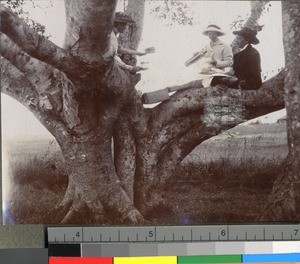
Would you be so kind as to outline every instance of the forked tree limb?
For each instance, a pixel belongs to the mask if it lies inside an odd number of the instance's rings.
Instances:
[[[210,138],[219,134],[223,131],[224,127],[209,127],[204,124],[200,122],[194,126],[182,136],[169,143],[161,153],[158,165],[158,170],[161,171],[160,176],[160,183],[167,183],[168,179],[172,177],[173,173],[176,168],[180,163],[193,149],[204,141]]]
[[[161,150],[165,148],[169,143],[185,134],[188,131],[194,126],[199,123],[201,114],[199,113],[201,112],[194,112],[196,113],[191,113],[190,115],[182,117],[179,116],[174,119],[164,126],[163,125],[159,131],[154,131],[153,134],[153,143],[156,144],[160,145]]]
[[[67,49],[72,51],[72,55],[81,58],[82,62],[87,62],[91,65],[96,65],[102,62],[101,55],[109,48],[110,40],[110,35],[113,26],[115,7],[116,9],[117,0],[97,0],[81,1],[65,0],[66,12],[66,31],[65,46]]]
[[[133,202],[133,191],[134,177],[136,165],[136,149],[135,140],[132,128],[128,116],[121,116],[118,123],[114,129],[113,144],[114,142],[114,163],[116,170],[118,176],[124,189],[127,193]]]
[[[192,111],[199,111],[205,107],[207,98],[219,97],[226,96],[230,98],[235,99],[244,106],[249,108],[254,107],[254,109],[251,109],[252,115],[248,114],[253,118],[257,116],[262,115],[260,110],[266,108],[266,114],[272,111],[268,110],[268,106],[280,109],[284,107],[283,88],[284,73],[283,71],[264,83],[259,90],[247,90],[230,89],[224,86],[220,86],[204,88],[202,87],[183,90],[175,93],[169,100],[162,103],[151,110],[150,120],[153,120],[153,125],[155,129],[158,129],[169,121],[177,116],[183,116],[188,114]]]
[[[24,51],[33,57],[67,73],[71,74],[74,69],[75,71],[78,67],[78,61],[75,60],[68,51],[61,48],[56,45],[49,40],[44,36],[39,34],[33,29],[29,26],[9,9],[1,5],[1,9],[0,14],[1,24],[0,31],[7,35],[10,39]]]
[[[1,60],[1,92],[5,93],[21,103],[30,111],[35,115],[38,120],[42,123],[57,140],[60,145],[67,144],[70,140],[70,131],[63,120],[58,116],[54,115],[50,112],[45,111],[38,106],[38,102],[39,94],[36,89],[28,79],[16,68],[8,61],[2,57]]]
[[[45,92],[49,88],[54,85],[54,81],[52,77],[53,73],[53,68],[47,64],[32,57],[21,49],[4,34],[0,32],[0,39],[1,47],[0,54],[13,65],[21,72],[22,72],[35,88],[39,93]]]
[[[266,5],[266,4],[271,1],[260,1],[254,0],[256,1],[250,1],[251,13],[249,17],[244,24],[244,26],[254,30],[260,30],[261,28],[257,21],[258,21],[261,16]],[[237,46],[236,37],[231,44],[232,49],[234,54],[240,51],[239,47]]]

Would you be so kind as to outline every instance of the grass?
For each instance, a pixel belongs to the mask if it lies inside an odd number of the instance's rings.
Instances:
[[[29,152],[24,152],[22,148],[17,148],[6,154],[9,162],[9,169],[6,175],[2,175],[9,178],[10,188],[9,197],[5,198],[6,206],[7,210],[6,214],[10,216],[5,222],[21,224],[32,224],[41,223],[42,219],[49,211],[55,205],[61,200],[68,183],[67,171],[65,171],[63,158],[54,141],[49,144],[43,143],[38,147],[39,151]],[[48,219],[48,223],[51,223],[51,219]]]
[[[255,222],[257,215],[261,212],[270,193],[275,180],[279,175],[283,162],[278,160],[278,162],[260,161],[258,164],[255,160],[241,161],[239,164],[231,163],[230,160],[223,159],[220,161],[201,164],[188,164],[181,166],[177,169],[173,180],[169,183],[165,189],[165,197],[168,204],[173,204],[174,215],[180,216],[176,221],[185,224],[232,222]]]
[[[163,196],[165,200],[165,205],[151,209],[146,216],[153,224],[185,224],[239,222],[254,222],[257,215],[261,212],[271,190],[274,181],[278,175],[282,166],[280,161],[271,163],[261,160],[258,165],[255,160],[242,161],[238,164],[232,164],[229,160],[223,159],[217,162],[203,163],[196,164],[192,163],[179,166],[172,180],[168,182],[164,190]],[[55,224],[52,219],[43,219],[49,210],[61,201],[68,183],[67,171],[65,170],[62,156],[55,142],[46,144],[42,144],[37,147],[39,151],[27,152],[22,149],[15,149],[9,152],[7,156],[10,170],[7,176],[11,184],[10,196],[5,199],[6,205],[6,224],[33,224],[40,223]]]

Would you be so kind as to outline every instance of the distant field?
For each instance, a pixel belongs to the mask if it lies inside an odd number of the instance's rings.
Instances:
[[[165,204],[152,209],[146,216],[153,224],[187,224],[227,222],[248,222],[254,221],[266,202],[274,181],[278,175],[287,151],[285,124],[274,124],[272,125],[261,125],[239,126],[207,141],[193,151],[178,168],[173,178],[166,186],[163,195],[165,200]],[[63,196],[68,183],[67,173],[60,150],[56,142],[47,138],[42,139],[30,138],[25,140],[9,140],[5,142],[3,179],[4,192],[8,196],[3,199],[6,211],[4,213],[6,224],[32,224],[41,223],[56,224],[48,214],[55,205],[59,203]]]
[[[259,163],[261,162],[282,160],[287,156],[288,151],[286,125],[285,123],[268,124],[262,125],[255,124],[246,126],[240,125],[221,134],[207,141],[195,148],[189,156],[184,159],[183,163],[196,163],[200,161],[204,162],[217,161],[222,159],[226,159],[234,163],[239,163],[240,161],[255,160]]]

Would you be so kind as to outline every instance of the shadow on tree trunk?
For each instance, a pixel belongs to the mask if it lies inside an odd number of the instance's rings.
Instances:
[[[299,202],[299,190],[296,189],[297,185],[293,176],[291,168],[291,160],[289,154],[285,161],[285,164],[280,174],[281,175],[275,182],[271,193],[266,205],[264,209],[257,218],[258,221],[269,221],[273,222],[288,221],[299,221],[300,219],[296,214],[296,207],[298,206],[297,201]]]

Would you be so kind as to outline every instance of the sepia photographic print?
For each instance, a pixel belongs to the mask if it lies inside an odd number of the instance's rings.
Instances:
[[[254,1],[94,0],[70,0],[18,1],[1,1],[1,90],[2,168],[2,221],[3,225],[26,224],[158,225],[184,225],[218,223],[298,222],[300,218],[300,122],[299,83],[300,61],[299,55],[300,27],[300,1]]]

